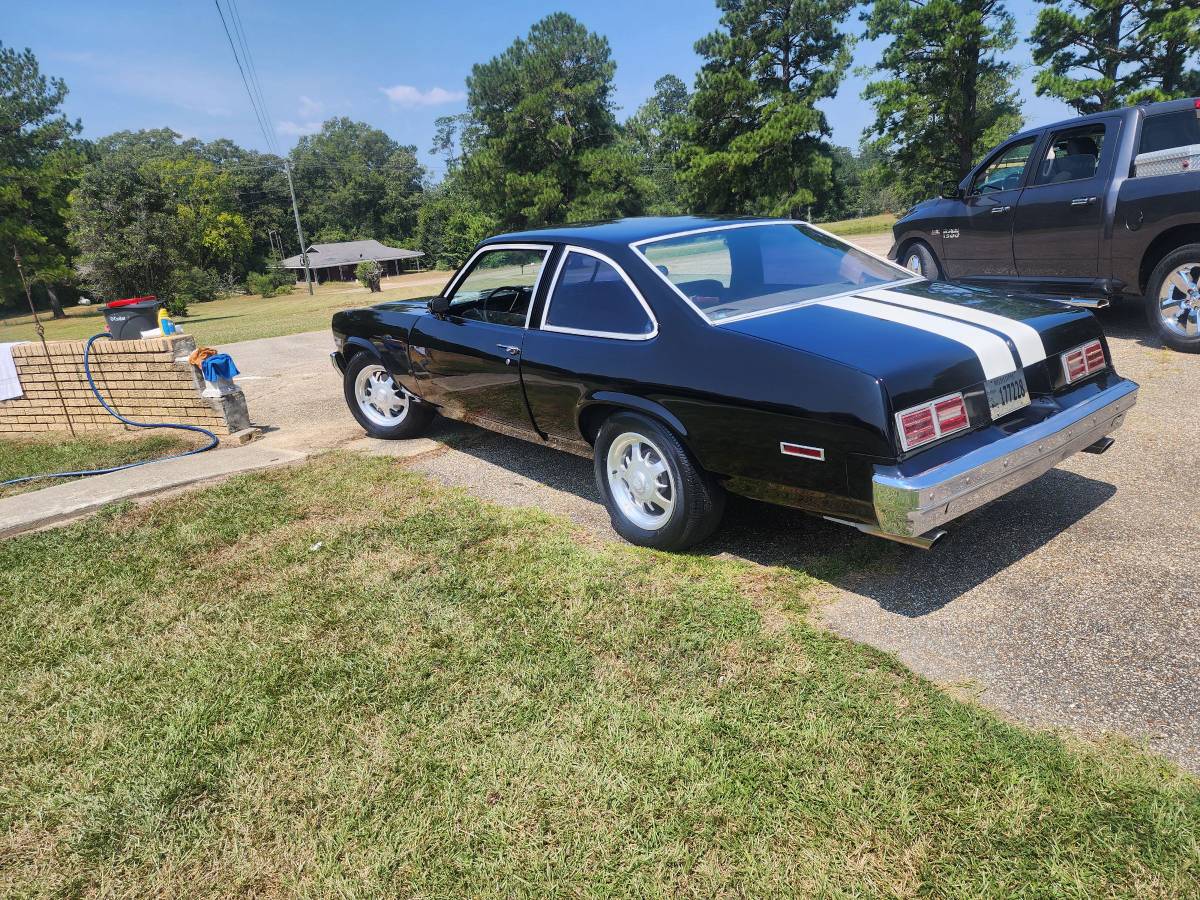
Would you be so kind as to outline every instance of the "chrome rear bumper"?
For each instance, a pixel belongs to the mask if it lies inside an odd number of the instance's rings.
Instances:
[[[873,501],[881,536],[912,540],[1039,477],[1069,456],[1095,444],[1122,424],[1126,412],[1136,404],[1138,385],[1126,380],[1015,434],[1008,435],[952,461],[915,475],[902,476],[895,467],[877,466],[873,479]]]

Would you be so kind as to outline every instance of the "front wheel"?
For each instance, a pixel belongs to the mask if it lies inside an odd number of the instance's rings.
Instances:
[[[682,550],[708,537],[719,524],[724,508],[724,490],[694,463],[676,436],[653,419],[634,412],[618,412],[607,418],[596,437],[594,462],[597,484],[609,513],[613,529],[625,539],[637,545],[666,550]]]
[[[344,377],[344,392],[347,405],[357,421],[373,437],[384,439],[402,439],[415,437],[423,433],[434,415],[432,408],[420,402],[400,386],[386,369],[367,353],[361,353],[352,358],[346,369]]]
[[[1151,274],[1145,299],[1145,307],[1148,323],[1165,345],[1181,352],[1200,352],[1200,242],[1183,246],[1168,254],[1159,263]]]
[[[903,266],[915,274],[931,280],[938,280],[942,277],[940,267],[931,249],[921,241],[910,243],[900,258]]]

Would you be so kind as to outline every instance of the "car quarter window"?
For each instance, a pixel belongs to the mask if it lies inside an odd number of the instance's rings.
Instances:
[[[498,248],[480,252],[471,264],[469,271],[458,283],[450,296],[450,312],[458,317],[517,327],[524,327],[541,270],[549,248]]]
[[[1045,157],[1040,161],[1032,183],[1036,185],[1050,184],[1093,178],[1099,169],[1105,141],[1105,126],[1102,122],[1056,132],[1051,137]]]
[[[975,195],[1019,188],[1022,173],[1032,152],[1036,139],[1032,137],[1008,146],[993,157],[977,174],[973,180],[970,193]]]
[[[656,332],[656,325],[645,302],[627,277],[610,260],[576,249],[566,251],[554,283],[542,321],[543,328],[553,331],[639,339],[651,338]]]

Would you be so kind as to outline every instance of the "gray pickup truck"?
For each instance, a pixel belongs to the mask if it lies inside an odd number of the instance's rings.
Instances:
[[[1200,352],[1200,99],[1184,99],[1108,111],[1019,132],[992,152],[958,184],[947,183],[940,198],[919,203],[895,224],[891,258],[927,277],[988,284],[1062,298],[1085,307],[1132,301],[1143,303],[1150,324],[1164,344],[1181,351]]]

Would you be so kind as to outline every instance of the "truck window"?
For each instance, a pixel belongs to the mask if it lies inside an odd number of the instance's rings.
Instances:
[[[1039,165],[1033,183],[1039,185],[1074,181],[1093,177],[1099,168],[1105,135],[1105,127],[1103,122],[1054,133],[1046,156]]]
[[[1140,145],[1138,153],[1142,154],[1191,145],[1200,144],[1200,110],[1191,110],[1186,109],[1173,112],[1147,116],[1143,123]]]
[[[996,155],[975,177],[972,183],[970,194],[982,194],[1014,189],[1019,186],[1022,173],[1032,151],[1036,138],[1030,138],[1009,146]]]

